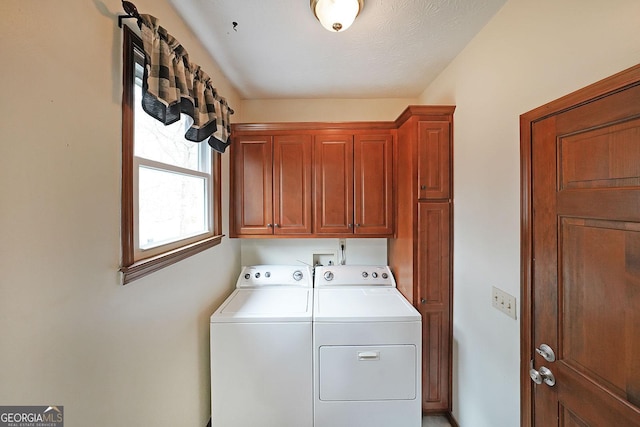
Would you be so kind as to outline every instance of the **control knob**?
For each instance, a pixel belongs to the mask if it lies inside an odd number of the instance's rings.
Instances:
[[[303,277],[303,273],[299,270],[295,270],[293,274],[293,279],[296,281],[300,281]]]
[[[334,278],[334,274],[330,271],[326,271],[324,274],[324,278],[326,281],[330,281]]]
[[[363,278],[367,278],[368,276],[368,274],[365,270],[363,273],[362,271],[362,276]]]

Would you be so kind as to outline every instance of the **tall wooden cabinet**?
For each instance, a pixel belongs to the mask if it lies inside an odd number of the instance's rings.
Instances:
[[[409,106],[397,120],[398,131],[395,152],[397,164],[396,173],[396,237],[389,240],[388,249],[389,264],[394,272],[399,289],[420,311],[423,323],[422,406],[424,412],[451,412],[451,406],[452,275],[452,131],[454,106]]]

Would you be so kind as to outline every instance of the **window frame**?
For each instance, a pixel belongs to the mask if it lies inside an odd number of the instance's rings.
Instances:
[[[182,244],[176,247],[143,259],[136,259],[135,235],[137,231],[135,226],[134,207],[137,202],[134,198],[134,168],[136,163],[134,155],[134,85],[135,49],[143,50],[142,39],[131,29],[126,24],[123,28],[123,78],[122,107],[122,185],[121,220],[122,263],[119,270],[122,274],[122,285],[126,284],[173,264],[221,243],[222,237],[221,204],[221,154],[212,149],[211,170],[211,193],[207,195],[211,199],[210,208],[210,220],[211,230],[197,239],[189,238],[181,240]]]

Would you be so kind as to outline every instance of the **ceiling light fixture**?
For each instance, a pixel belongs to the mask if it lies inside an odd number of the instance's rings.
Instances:
[[[349,28],[363,8],[364,4],[364,0],[310,0],[310,6],[316,17],[320,22],[324,28],[332,32],[340,32]]]

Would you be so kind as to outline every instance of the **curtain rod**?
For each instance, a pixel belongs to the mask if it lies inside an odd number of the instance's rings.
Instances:
[[[122,0],[123,9],[128,14],[126,15],[118,15],[118,25],[121,29],[122,27],[122,23],[123,19],[128,19],[132,18],[139,19],[140,17],[139,13],[135,5],[132,3],[128,1]]]

